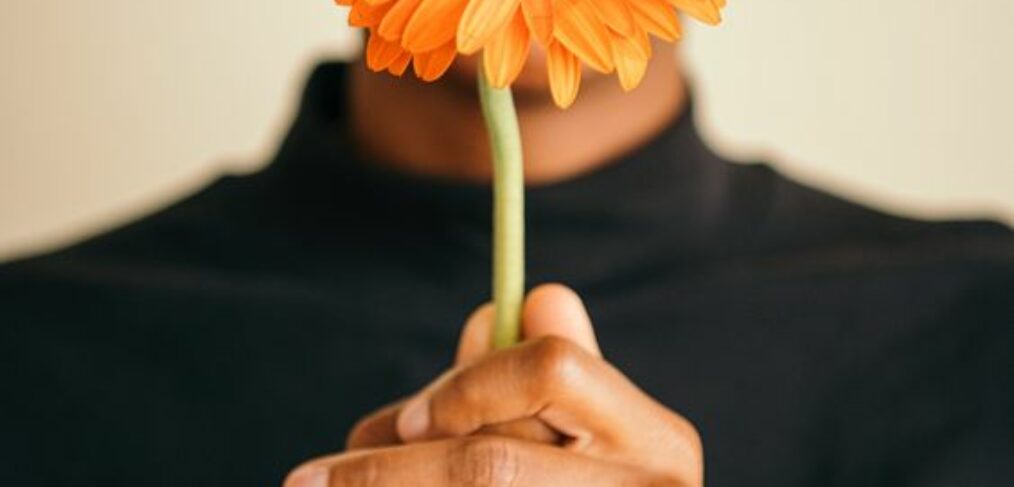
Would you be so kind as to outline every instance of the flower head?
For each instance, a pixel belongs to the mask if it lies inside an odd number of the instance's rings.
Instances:
[[[426,81],[436,80],[444,74],[458,54],[469,55],[482,51],[485,74],[491,85],[500,88],[510,86],[525,65],[532,41],[540,43],[546,52],[550,88],[556,105],[565,108],[574,101],[580,85],[582,64],[605,74],[616,72],[622,88],[629,91],[639,84],[645,72],[651,53],[649,34],[670,42],[678,40],[682,34],[677,13],[682,12],[708,24],[719,23],[726,0],[335,0],[338,5],[351,6],[348,24],[369,29],[366,51],[367,66],[374,71],[387,71],[400,77],[411,63],[417,76]]]

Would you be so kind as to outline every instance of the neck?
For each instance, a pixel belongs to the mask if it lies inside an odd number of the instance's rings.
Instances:
[[[360,148],[371,160],[400,172],[459,181],[488,182],[492,176],[489,147],[476,93],[460,80],[446,79],[430,84],[420,82],[408,75],[401,78],[369,72],[357,62],[351,78],[349,92],[354,136]],[[614,77],[596,77],[585,81],[575,104],[566,111],[555,108],[547,93],[518,93],[517,104],[524,148],[526,182],[535,185],[551,183],[572,178],[600,167],[649,140],[682,111],[685,103],[685,91],[675,55],[658,55],[653,57],[641,85],[630,93],[623,93]],[[670,52],[659,45],[659,51]]]

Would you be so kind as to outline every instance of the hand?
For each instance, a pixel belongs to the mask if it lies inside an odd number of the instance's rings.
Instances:
[[[689,422],[650,398],[601,358],[588,315],[577,295],[564,287],[552,285],[538,288],[527,297],[523,319],[524,344],[509,349],[486,354],[492,323],[492,309],[487,304],[472,315],[463,331],[456,366],[409,400],[384,409],[361,421],[349,437],[350,452],[318,459],[297,468],[285,483],[287,487],[411,485],[425,486],[604,486],[608,485],[701,486],[703,465],[699,436]]]

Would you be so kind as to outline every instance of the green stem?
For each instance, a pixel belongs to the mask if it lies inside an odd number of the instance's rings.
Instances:
[[[512,94],[510,88],[499,89],[489,85],[480,62],[479,77],[479,93],[492,151],[494,171],[493,291],[496,318],[493,336],[493,348],[498,349],[508,347],[518,342],[520,334],[520,318],[524,295],[524,189],[523,160],[520,131]]]

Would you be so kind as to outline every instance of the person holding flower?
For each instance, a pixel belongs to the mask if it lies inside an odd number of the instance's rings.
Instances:
[[[796,183],[762,163],[734,164],[713,153],[697,135],[687,83],[669,42],[681,37],[680,15],[717,24],[723,0],[351,0],[350,22],[367,30],[363,62],[322,64],[310,77],[294,124],[270,167],[256,174],[224,178],[196,194],[140,221],[57,252],[0,266],[0,339],[7,377],[0,479],[11,485],[106,485],[465,486],[1008,485],[1014,474],[1014,233],[989,221],[926,222],[893,216]]]

